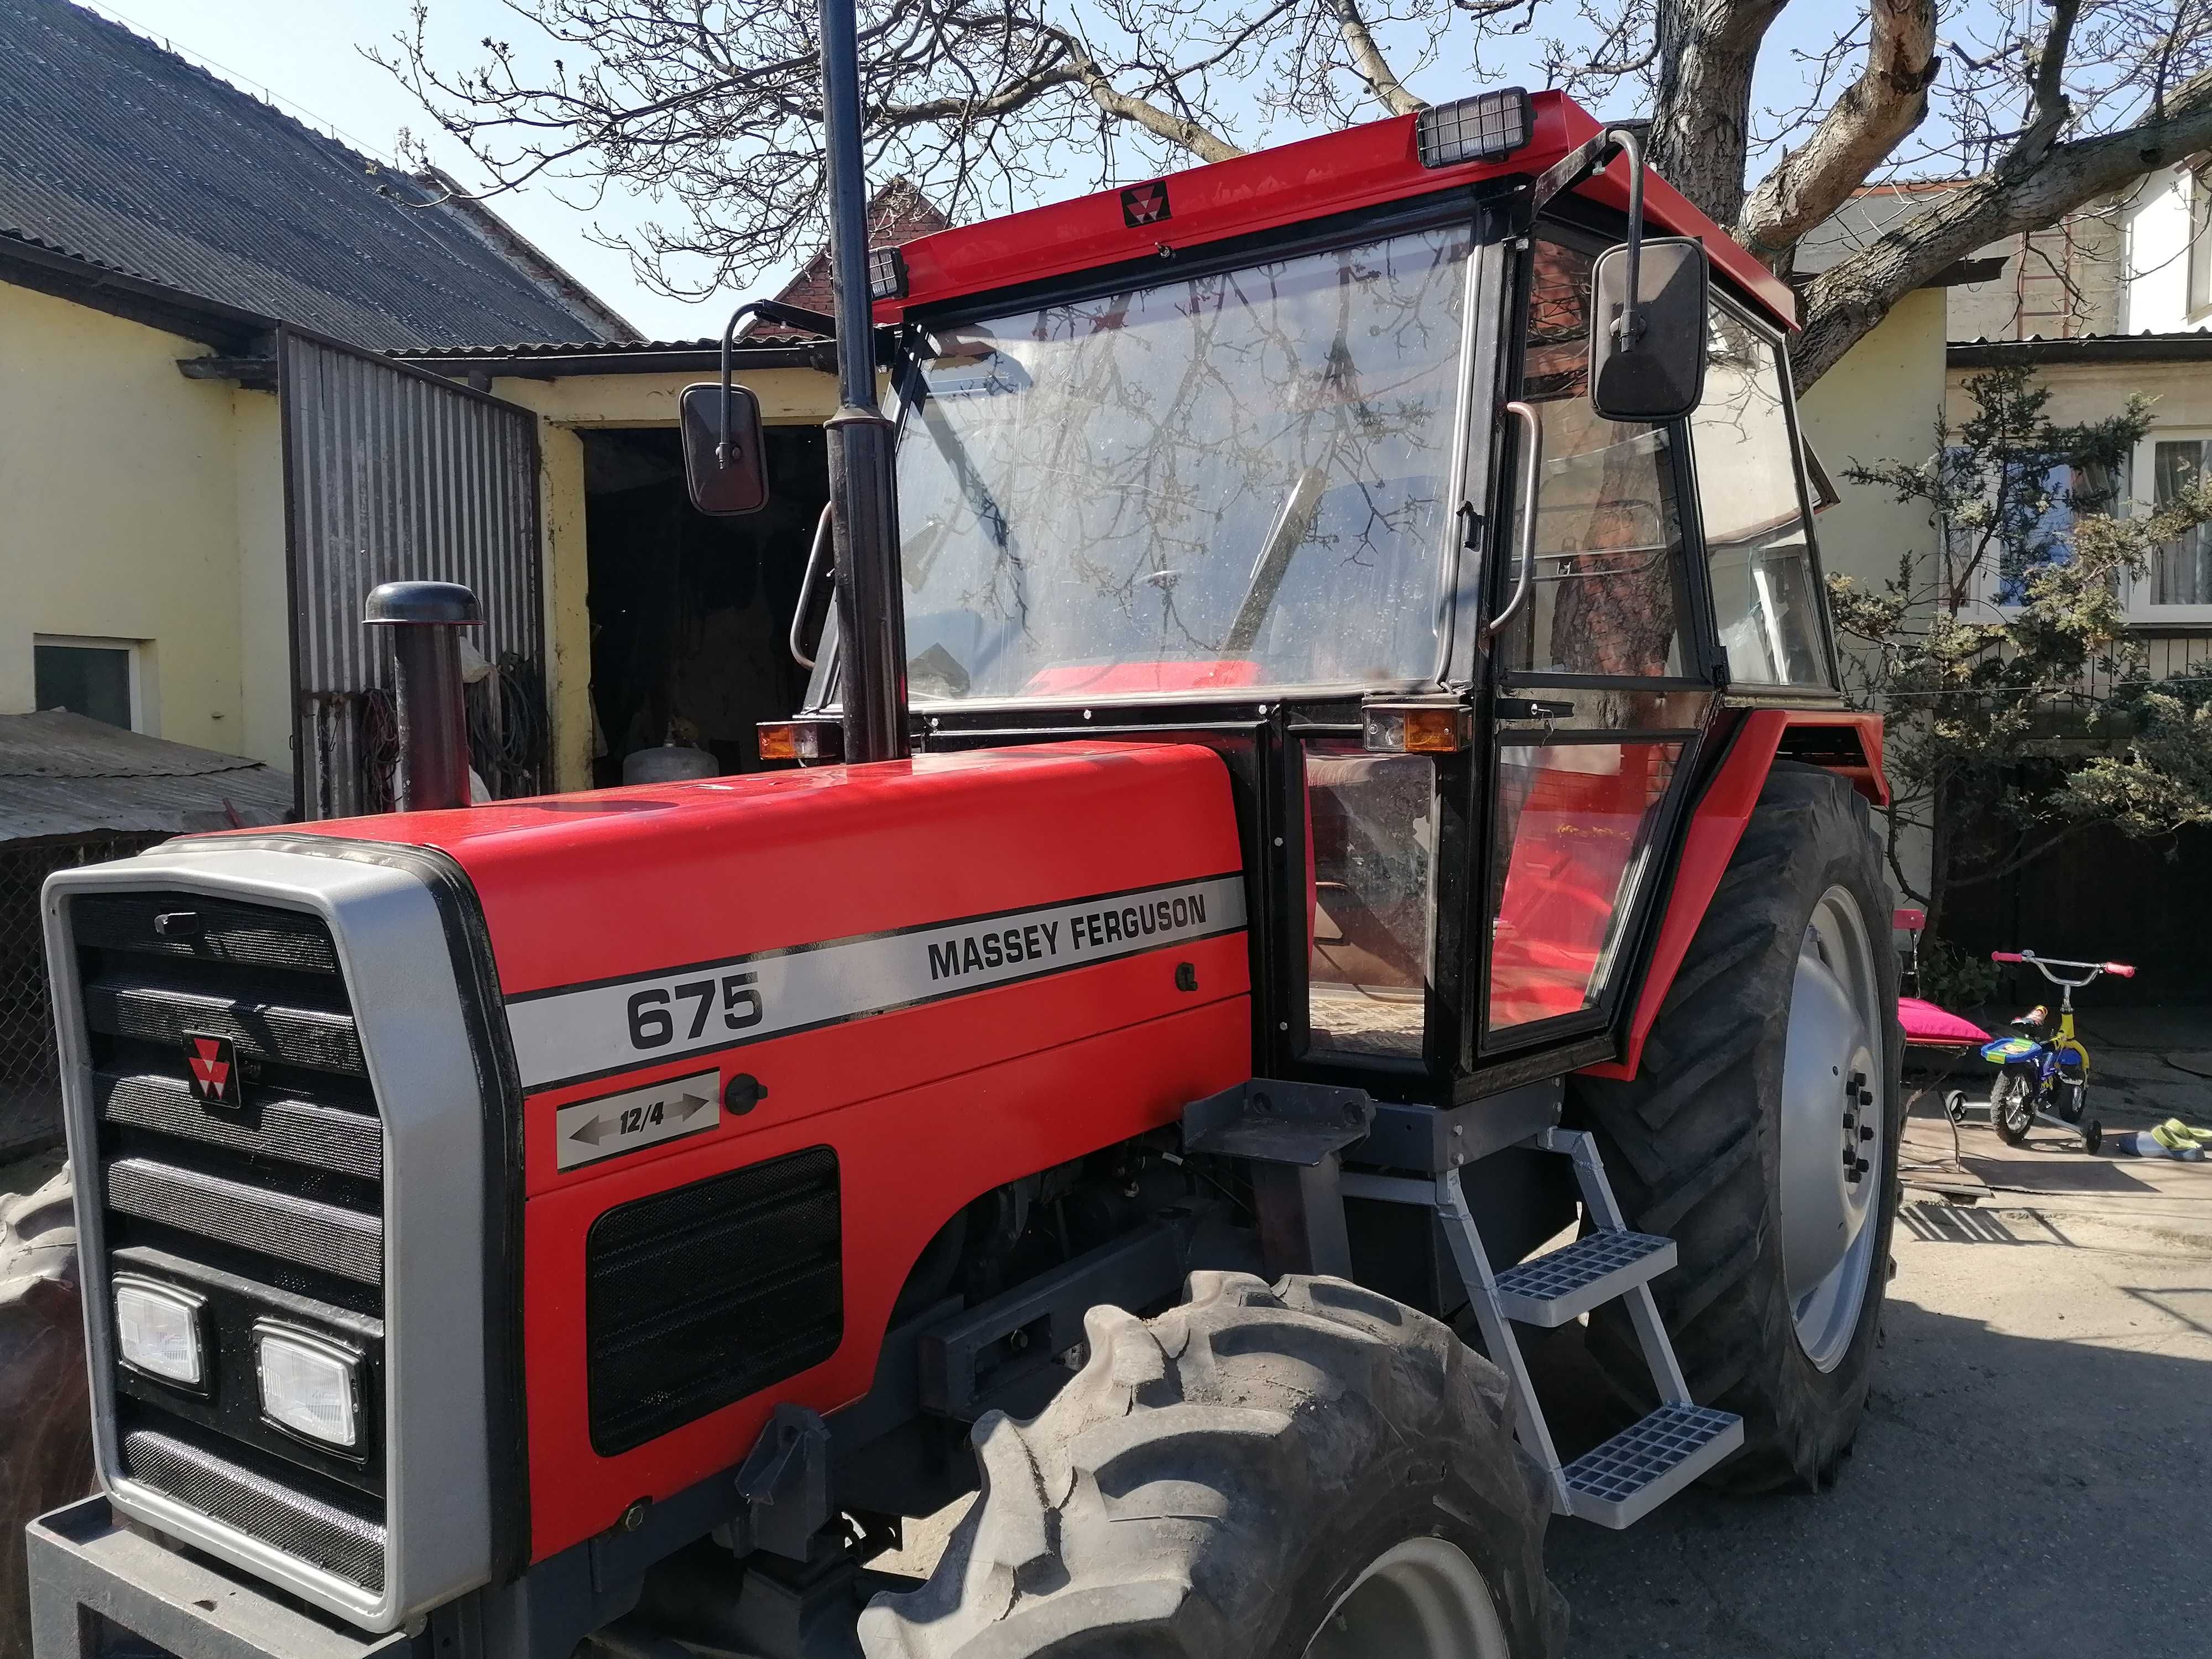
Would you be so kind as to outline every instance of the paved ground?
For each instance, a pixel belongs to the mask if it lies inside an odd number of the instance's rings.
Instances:
[[[2201,1656],[2212,1651],[2212,1574],[2207,1571],[2207,1458],[2212,1458],[2212,1234],[2048,1210],[1914,1202],[1903,1212],[1875,1394],[1855,1455],[1828,1494],[1746,1502],[1688,1494],[1624,1535],[1556,1522],[1551,1570],[1576,1610],[1575,1659],[1694,1654],[1715,1659],[1938,1653],[1954,1659],[2045,1655]],[[2203,1212],[2212,1224],[2212,1172],[2199,1169]]]
[[[1626,1534],[1562,1520],[1553,1527],[1549,1567],[1575,1610],[1571,1659],[1821,1659],[1927,1653],[1949,1659],[2024,1659],[2060,1654],[2152,1659],[2212,1654],[2212,1168],[2082,1155],[2071,1138],[2039,1131],[2023,1149],[2006,1149],[1977,1115],[1954,1141],[1934,1092],[1922,1101],[1905,1148],[1915,1178],[1978,1200],[1958,1204],[1916,1188],[1901,1212],[1876,1386],[1855,1454],[1831,1492],[1747,1502],[1689,1493]],[[2171,1115],[2212,1122],[2212,1083],[2182,1063],[2212,1055],[2212,1030],[2172,1018],[2087,1035],[2101,1062],[2097,1108],[2108,1127],[2146,1127]],[[1566,1396],[1562,1446],[1586,1443],[1603,1428],[1571,1336],[1537,1360],[1549,1386]],[[963,1504],[910,1528],[908,1553],[881,1565],[926,1572]]]

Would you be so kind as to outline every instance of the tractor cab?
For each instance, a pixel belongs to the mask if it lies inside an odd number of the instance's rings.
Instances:
[[[1727,711],[1748,702],[1836,703],[1836,681],[1786,362],[1789,292],[1641,165],[1635,133],[1601,127],[1563,96],[1509,91],[877,252],[875,321],[889,348],[906,692],[915,744],[928,750],[1080,737],[1194,738],[1220,749],[1237,776],[1255,918],[1255,1065],[1438,1099],[1619,1055],[1624,1010],[1692,787],[1724,738]],[[834,754],[843,669],[834,616],[820,644],[794,753]]]

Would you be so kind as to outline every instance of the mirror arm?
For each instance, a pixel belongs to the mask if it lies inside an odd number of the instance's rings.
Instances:
[[[834,341],[836,331],[835,319],[827,314],[772,300],[757,300],[738,306],[729,317],[720,339],[720,425],[715,454],[718,469],[725,469],[729,465],[734,340],[740,325],[756,317]]]
[[[1486,647],[1510,623],[1528,599],[1534,585],[1537,541],[1537,490],[1540,477],[1542,436],[1540,420],[1534,408],[1527,402],[1514,399],[1504,405],[1506,411],[1518,418],[1524,428],[1524,452],[1522,468],[1522,522],[1518,551],[1518,571],[1515,588],[1506,605],[1486,626],[1483,637]]]
[[[1540,211],[1553,199],[1608,167],[1615,156],[1625,153],[1630,160],[1626,282],[1627,302],[1615,330],[1624,344],[1632,346],[1642,334],[1642,324],[1636,309],[1644,206],[1644,155],[1642,136],[1634,127],[1615,126],[1606,129],[1565,156],[1538,177],[1532,189],[1534,210]]]
[[[1644,212],[1644,169],[1642,137],[1633,128],[1612,128],[1606,136],[1627,156],[1630,164],[1628,223],[1626,259],[1626,298],[1622,315],[1614,328],[1623,347],[1632,349],[1644,332],[1638,307]]]
[[[816,666],[816,659],[805,653],[800,641],[809,599],[816,582],[822,561],[831,542],[832,506],[826,501],[818,519],[807,562],[805,566],[788,638],[789,653],[797,663],[811,672]]]

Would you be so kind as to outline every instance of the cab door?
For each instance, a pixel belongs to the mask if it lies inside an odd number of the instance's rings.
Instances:
[[[1640,425],[1601,418],[1587,392],[1592,261],[1602,243],[1565,229],[1539,229],[1522,263],[1522,347],[1514,400],[1531,414],[1540,446],[1533,503],[1522,498],[1530,415],[1516,412],[1499,471],[1516,482],[1507,532],[1495,540],[1491,562],[1485,727],[1477,734],[1479,878],[1485,896],[1471,951],[1473,1058],[1477,1071],[1607,1052],[1717,690],[1685,423]],[[1518,556],[1527,514],[1534,514],[1534,556],[1524,580]]]

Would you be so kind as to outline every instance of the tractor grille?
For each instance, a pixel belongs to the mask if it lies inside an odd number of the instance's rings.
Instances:
[[[384,1327],[383,1135],[335,945],[321,920],[302,913],[179,892],[80,895],[70,902],[99,1152],[107,1267],[176,1285],[201,1297],[206,1386],[191,1390],[117,1364],[114,1392],[123,1470],[134,1480],[313,1565],[374,1591],[385,1583],[385,1458],[379,1443]],[[323,1449],[262,1417],[252,1326],[264,1316],[325,1334],[362,1352],[362,1443],[351,1454]],[[206,1102],[195,1092],[186,1046],[202,1038],[224,1038],[238,1077],[234,1100]]]
[[[594,1449],[605,1456],[622,1452],[828,1359],[842,1336],[840,1190],[836,1154],[816,1146],[611,1208],[593,1223],[586,1243],[586,1298],[590,1428]]]

